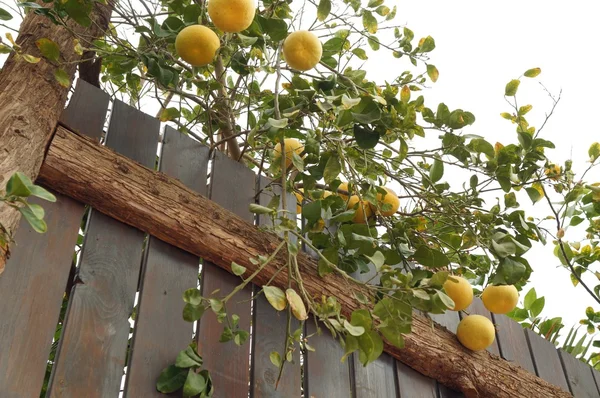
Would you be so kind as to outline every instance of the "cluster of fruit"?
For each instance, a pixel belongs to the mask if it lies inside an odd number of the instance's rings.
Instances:
[[[495,337],[495,328],[492,322],[486,317],[479,315],[468,315],[462,319],[457,328],[457,337],[461,344],[467,348],[474,351],[486,350],[494,341]],[[511,285],[489,285],[483,291],[481,298],[486,309],[495,314],[505,314],[513,310],[517,306],[519,295],[515,286]],[[444,289],[447,294],[455,303],[453,310],[458,311],[464,310],[470,306],[473,300],[473,290],[471,285],[466,279],[456,276],[450,276],[444,285]]]
[[[191,25],[181,30],[177,35],[175,45],[178,55],[189,64],[196,67],[205,66],[212,62],[220,46],[220,40],[216,33],[208,27],[203,25]],[[249,28],[254,19],[256,8],[254,0],[210,0],[207,5],[207,11],[210,18],[215,27],[223,32],[230,33],[239,33]],[[293,69],[304,71],[314,68],[320,61],[322,54],[322,45],[317,36],[308,31],[297,31],[290,34],[285,40],[283,46],[283,55],[288,65]]]

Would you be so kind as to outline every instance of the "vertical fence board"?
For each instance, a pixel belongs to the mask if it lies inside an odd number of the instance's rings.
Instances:
[[[417,372],[411,368],[397,361],[396,365],[398,376],[398,382],[399,396],[403,398],[417,397],[422,398],[437,398],[437,390],[436,381]]]
[[[82,254],[78,277],[79,281],[74,286],[60,343],[49,392],[50,397],[97,397],[116,396],[119,392],[125,359],[130,326],[128,320],[132,311],[141,262],[144,233],[97,212],[92,212]],[[114,105],[106,142],[108,146],[152,169],[156,160],[156,151],[160,124],[158,120],[118,101]]]
[[[317,334],[317,329],[314,321],[311,316],[306,323],[306,332],[309,337],[309,344],[316,349],[314,352],[308,351],[305,360],[305,397],[324,398],[347,398],[352,396],[352,390],[349,364],[352,359],[350,356],[343,364],[340,360],[344,356],[344,351],[339,342],[332,337],[328,329],[320,325],[321,335]]]
[[[579,360],[573,356],[559,349],[558,351],[562,361],[568,384],[572,393],[575,398],[597,398],[600,394],[597,387],[592,373],[592,369],[585,363]]]
[[[472,303],[465,311],[469,314],[474,314],[481,315],[489,319],[494,322],[492,315],[485,307],[481,299],[475,296]],[[486,350],[490,352],[499,356],[500,356],[500,352],[497,334],[493,344]],[[464,313],[460,313],[461,319],[465,316],[467,316],[462,314]]]
[[[567,391],[569,391],[569,387],[567,382],[558,351],[552,343],[528,329],[525,332],[530,349],[537,375],[545,380],[562,388]]]
[[[213,382],[217,389],[216,395],[231,398],[247,398],[249,389],[249,340],[239,348],[233,341],[226,343],[220,343],[219,339],[223,330],[223,325],[218,323],[215,316],[211,313],[206,313],[198,325],[198,343],[200,352],[204,360],[204,367],[210,371]],[[248,221],[253,223],[254,216],[249,210],[249,204],[254,202],[255,190],[255,174],[243,165],[228,158],[218,151],[212,167],[211,182],[211,199],[220,205]],[[241,283],[241,279],[209,263],[204,263],[202,277],[202,290],[205,297],[209,296],[215,289],[220,289],[216,296],[221,297],[226,295]],[[237,314],[240,318],[239,325],[244,330],[249,331],[251,318],[251,287],[247,286],[235,296],[227,306],[228,315]]]
[[[365,367],[361,364],[358,354],[353,354],[354,381],[355,385],[356,397],[364,398],[393,397],[397,395],[396,387],[397,375],[393,358],[388,354],[384,352],[379,358]],[[355,273],[354,277],[358,280],[365,282],[369,281],[374,284],[379,284],[379,279],[373,265],[370,265],[371,271],[367,273],[361,274]]]
[[[0,339],[7,348],[0,350],[0,395],[6,398],[39,395],[43,382],[52,341],[59,314],[72,260],[84,206],[63,195],[56,194],[57,203],[30,200],[43,206],[49,231],[44,234],[36,233],[23,218],[15,236],[16,242],[4,273],[0,278]],[[61,116],[61,122],[81,133],[97,139],[101,136],[110,96],[99,89],[79,79],[71,100]]]
[[[293,363],[286,362],[281,379],[276,390],[275,385],[278,375],[278,370],[271,362],[269,356],[271,352],[276,351],[284,357],[284,353],[287,325],[287,311],[278,312],[269,304],[264,295],[260,295],[254,300],[253,323],[253,340],[251,383],[251,397],[301,397],[301,376],[299,347],[297,345],[293,359]],[[281,185],[271,184],[271,181],[264,176],[260,176],[258,185],[259,191],[259,204],[267,206],[274,195],[281,195]],[[290,218],[296,211],[296,197],[288,192],[286,207],[291,213]],[[271,225],[271,217],[264,215],[259,215],[259,225]],[[299,327],[299,323],[292,318],[291,333]],[[256,286],[255,292],[259,291],[260,287]]]
[[[430,314],[431,318],[436,322],[443,326],[453,333],[456,333],[457,327],[460,321],[459,313],[454,311],[448,311],[444,314]],[[445,386],[438,383],[438,392],[440,398],[461,398],[465,396],[461,393],[450,389]]]
[[[497,327],[497,338],[503,358],[516,363],[531,373],[535,373],[535,369],[528,345],[524,330],[522,326],[511,319],[504,315],[494,315],[494,320]]]
[[[142,274],[136,322],[129,361],[125,391],[126,397],[165,397],[156,388],[156,381],[161,371],[168,365],[173,363],[178,353],[186,347],[192,340],[193,325],[183,320],[182,315],[183,303],[182,294],[186,289],[197,287],[199,264],[198,257],[163,242],[150,236]],[[171,128],[166,127],[160,162],[160,171],[178,179],[187,186],[202,194],[206,195],[206,182],[209,151],[207,147]]]

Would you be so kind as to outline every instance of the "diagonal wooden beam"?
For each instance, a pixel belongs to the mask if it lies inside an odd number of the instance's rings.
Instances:
[[[38,181],[50,188],[90,205],[99,211],[148,233],[164,241],[203,258],[230,272],[230,263],[235,262],[244,266],[251,272],[257,268],[248,258],[271,254],[280,242],[280,238],[272,234],[262,231],[175,180],[161,173],[150,170],[86,138],[59,127],[47,154]],[[485,351],[476,353],[464,349],[453,334],[423,316],[415,315],[413,319],[413,332],[405,337],[405,348],[399,349],[386,342],[385,351],[417,371],[451,388],[462,391],[467,397],[571,397],[568,393],[516,365]],[[300,252],[298,259],[305,287],[313,297],[335,296],[341,304],[345,315],[349,316],[359,305],[352,297],[355,292],[366,293],[360,285],[352,283],[332,274],[324,278],[319,277],[315,260]],[[275,275],[273,284],[282,287],[287,285],[286,263],[288,254],[282,252],[255,279],[256,284],[263,285]]]

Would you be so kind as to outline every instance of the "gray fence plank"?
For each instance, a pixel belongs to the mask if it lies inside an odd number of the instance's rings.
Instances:
[[[400,397],[437,398],[437,385],[436,381],[417,372],[411,368],[397,361],[396,365],[398,376],[398,388]]]
[[[569,388],[561,362],[559,354],[555,346],[549,341],[538,335],[534,332],[526,328],[525,333],[530,349],[537,375],[549,382],[562,388],[569,392]]]
[[[8,398],[39,395],[44,379],[51,345],[62,302],[84,209],[84,205],[56,193],[57,203],[34,200],[30,202],[40,204],[46,212],[45,219],[48,226],[48,233],[40,234],[31,229],[25,219],[21,221],[15,237],[16,242],[4,273],[0,278],[0,290],[2,297],[0,301],[0,339],[7,348],[0,350],[0,396]],[[80,80],[68,105],[61,115],[61,123],[68,125],[71,129],[98,139],[102,132],[109,101],[108,94]]]
[[[558,350],[571,392],[575,398],[597,398],[600,394],[597,387],[590,366],[567,353],[561,350]]]
[[[173,363],[178,353],[192,341],[193,325],[182,318],[182,293],[186,290],[197,286],[200,258],[150,236],[145,261],[142,273],[137,315],[128,367],[125,393],[126,397],[165,397],[156,390],[156,381],[161,371],[167,366]],[[189,187],[202,194],[206,195],[206,184],[209,148],[167,126],[165,133],[160,162],[160,171],[178,179]]]
[[[277,387],[275,385],[278,375],[278,370],[271,362],[269,356],[271,352],[278,351],[283,357],[284,353],[287,325],[287,311],[278,312],[269,304],[264,295],[260,295],[254,302],[253,321],[253,356],[251,374],[251,397],[301,397],[301,379],[300,352],[298,346],[293,358],[293,363],[286,362],[281,379]],[[260,175],[258,184],[259,194],[259,204],[266,206],[276,194],[281,196],[281,186],[273,183],[267,178]],[[288,192],[287,199],[287,209],[294,214],[296,210],[296,197]],[[264,215],[260,215],[258,221],[259,225],[271,225],[271,217]],[[292,318],[291,334],[298,328],[299,324],[296,320]],[[256,285],[253,290],[257,292],[261,289]]]
[[[309,337],[309,344],[316,349],[314,352],[308,352],[305,358],[305,397],[318,398],[347,398],[352,396],[352,387],[350,377],[350,369],[349,364],[352,359],[350,356],[343,364],[340,360],[344,356],[344,351],[339,342],[332,337],[329,331],[322,325],[320,326],[321,334],[317,334],[317,329],[314,321],[311,316],[306,323],[306,332]]]
[[[531,373],[535,373],[535,369],[528,345],[524,330],[522,326],[511,319],[504,315],[494,315],[494,319],[497,331],[496,335],[503,358],[516,363]]]
[[[97,212],[92,212],[82,254],[81,263],[78,274],[78,282],[74,286],[51,380],[49,397],[99,397],[116,396],[119,392],[125,359],[130,326],[128,320],[132,310],[140,270],[144,233]],[[160,124],[158,120],[118,101],[114,105],[106,142],[108,146],[152,169],[156,160],[156,151]]]
[[[199,350],[204,359],[204,367],[210,370],[213,383],[220,389],[218,395],[230,398],[247,398],[249,389],[249,341],[239,347],[232,342],[220,343],[219,339],[223,330],[223,325],[218,323],[215,316],[207,312],[199,323],[198,332],[198,340]],[[211,180],[211,199],[223,207],[235,213],[249,222],[253,222],[254,218],[249,209],[249,204],[254,202],[255,190],[255,174],[243,165],[228,158],[218,151],[212,167]],[[220,289],[217,295],[222,298],[241,283],[241,279],[209,263],[204,263],[202,274],[202,290],[204,296],[209,296],[215,289]],[[236,314],[240,317],[239,326],[249,332],[251,319],[251,286],[248,286],[237,294],[227,306],[228,315]]]
[[[492,315],[485,307],[481,299],[475,296],[472,303],[465,311],[469,314],[474,314],[481,315],[489,319],[494,322]],[[487,350],[488,351],[499,356],[500,356],[500,352],[498,344],[498,337],[496,333],[496,337],[493,343]],[[460,313],[461,319],[465,316],[464,313]]]

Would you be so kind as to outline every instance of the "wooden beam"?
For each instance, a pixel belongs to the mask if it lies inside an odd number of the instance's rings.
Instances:
[[[43,164],[38,182],[59,192],[89,204],[97,210],[148,233],[164,241],[203,258],[228,271],[232,262],[243,265],[251,272],[257,268],[248,258],[271,254],[280,243],[280,238],[272,234],[262,231],[175,180],[159,172],[152,171],[86,138],[59,127]],[[452,333],[423,316],[415,315],[413,319],[413,332],[405,337],[405,348],[399,349],[386,342],[385,351],[417,371],[451,388],[462,391],[468,397],[570,397],[570,394],[517,366],[485,351],[476,353],[463,348]],[[345,315],[349,316],[360,305],[352,298],[354,292],[366,293],[363,287],[332,274],[324,278],[319,277],[315,260],[300,252],[298,260],[305,287],[312,297],[335,296],[341,304]],[[254,279],[257,285],[264,285],[275,275],[273,284],[282,287],[287,285],[286,263],[288,254],[283,252]]]

